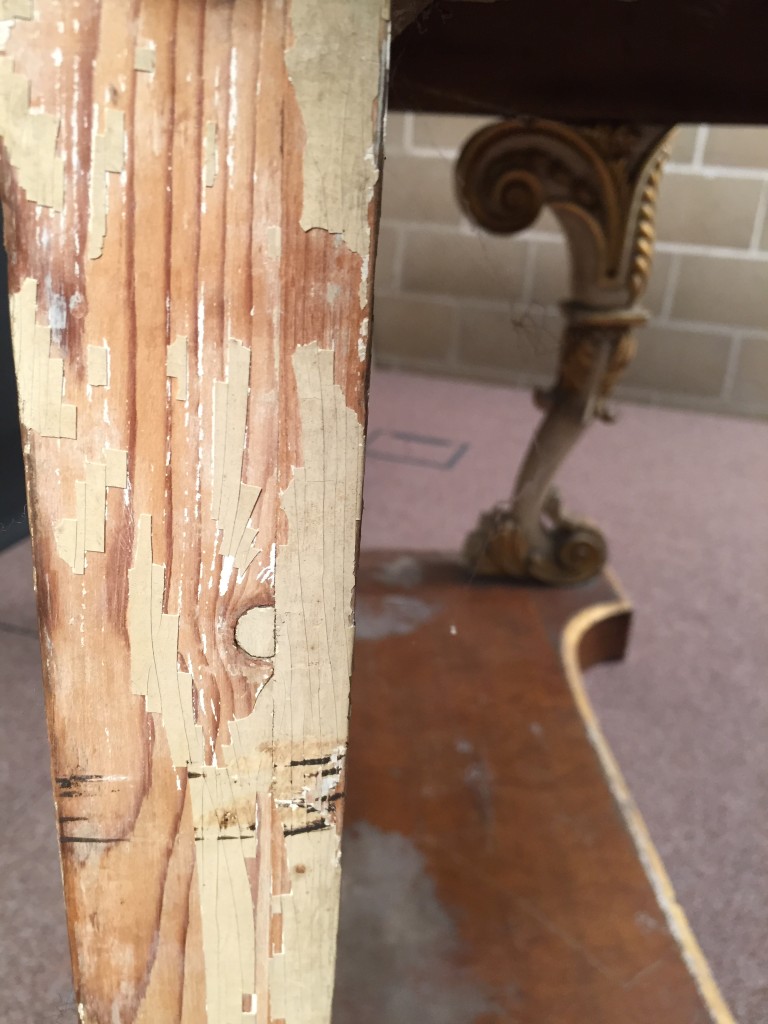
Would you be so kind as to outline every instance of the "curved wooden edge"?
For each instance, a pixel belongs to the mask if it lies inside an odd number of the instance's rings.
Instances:
[[[364,551],[360,559],[347,814],[354,836],[379,848],[394,834],[416,855],[441,909],[454,924],[458,946],[435,951],[427,972],[443,986],[448,975],[471,985],[506,1019],[641,1024],[651,1021],[735,1024],[688,923],[587,696],[582,675],[586,666],[623,656],[631,620],[631,606],[610,572],[578,586],[556,588],[468,578],[453,555]],[[425,967],[419,958],[385,966],[375,942],[366,954],[348,931],[338,1024],[357,1020],[370,995],[357,980],[365,963],[382,985],[408,990],[418,1006]],[[364,886],[358,885],[346,920],[378,934],[383,906],[389,906],[391,877],[369,867]],[[371,1021],[393,1024],[384,1007]],[[355,872],[351,846],[346,866]]]
[[[623,660],[626,655],[630,637],[633,614],[633,608],[618,579],[608,567],[601,570],[619,597],[615,602],[604,602],[591,608],[580,611],[571,618],[570,622],[578,622],[589,616],[590,612],[606,613],[595,615],[576,639],[577,648],[575,654],[579,676],[596,665],[607,662]],[[568,624],[563,637],[563,645],[566,639]],[[568,666],[563,653],[563,659],[568,671]]]
[[[663,914],[697,988],[711,1015],[714,1024],[738,1024],[721,993],[705,955],[679,902],[669,875],[600,724],[586,690],[583,672],[600,661],[619,660],[624,656],[631,622],[632,607],[616,575],[609,569],[603,571],[620,597],[576,612],[564,627],[561,644],[561,656],[567,680],[590,741],[597,755],[609,786]]]

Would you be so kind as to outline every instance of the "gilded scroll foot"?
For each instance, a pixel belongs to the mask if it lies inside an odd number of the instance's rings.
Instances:
[[[500,504],[482,515],[476,527],[466,539],[463,552],[465,563],[478,575],[529,579],[548,584],[573,584],[588,581],[604,567],[607,556],[607,546],[603,535],[593,524],[569,517],[563,510],[559,494],[553,487],[546,497],[535,537],[522,528],[510,504]]]
[[[551,584],[582,583],[600,571],[607,558],[606,542],[594,525],[565,516],[551,480],[588,425],[596,419],[611,423],[615,417],[608,401],[614,386],[636,351],[634,332],[649,316],[637,303],[647,283],[653,249],[655,200],[665,154],[666,127],[601,125],[573,127],[527,118],[491,125],[477,133],[465,147],[457,167],[458,192],[465,210],[479,225],[497,234],[511,234],[531,224],[545,204],[552,208],[564,229],[572,255],[572,298],[562,306],[565,322],[557,380],[552,388],[537,390],[534,400],[545,413],[519,472],[511,500],[485,513],[465,543],[464,558],[474,574],[530,579]]]

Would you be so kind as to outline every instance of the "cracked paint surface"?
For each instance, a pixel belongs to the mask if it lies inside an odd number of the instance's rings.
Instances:
[[[306,139],[303,161],[304,191],[301,221],[303,229],[321,228],[341,235],[351,250],[366,257],[370,246],[369,209],[378,176],[378,163],[370,131],[374,104],[380,92],[381,63],[376,58],[381,38],[381,23],[388,18],[389,3],[379,0],[291,0],[291,23],[296,43],[286,51],[286,64],[303,116]],[[342,90],[328,71],[329,64],[343,69],[349,86]]]
[[[13,213],[5,223],[13,285],[13,336],[28,465],[66,896],[80,1018],[89,1024],[328,1024],[332,997],[350,675],[354,566],[360,513],[373,202],[377,177],[386,4],[337,0],[320,8],[304,0],[202,5],[177,17],[173,9],[140,2],[130,11],[119,0],[100,0],[87,15],[64,17],[50,0],[38,0],[33,21],[13,21],[0,59],[0,133],[4,136],[3,199]],[[362,58],[344,77],[328,76],[329,53],[358,50]],[[7,0],[3,12],[10,19],[31,19],[25,2]]]

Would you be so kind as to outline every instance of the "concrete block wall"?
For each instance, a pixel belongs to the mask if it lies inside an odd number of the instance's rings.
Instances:
[[[374,354],[379,365],[528,386],[549,381],[555,370],[560,324],[557,305],[568,293],[567,253],[556,219],[546,210],[530,230],[512,238],[491,237],[466,222],[453,195],[453,165],[462,143],[486,121],[478,118],[392,114],[387,127],[382,220],[376,279]],[[660,193],[657,253],[645,304],[654,315],[639,335],[640,351],[616,395],[635,401],[760,417],[768,415],[768,128],[699,126],[679,128]]]

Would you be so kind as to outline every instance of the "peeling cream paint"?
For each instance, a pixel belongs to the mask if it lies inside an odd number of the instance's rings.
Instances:
[[[291,893],[274,895],[273,910],[283,918],[282,951],[270,962],[270,1007],[273,1019],[285,1018],[286,1024],[328,1024],[332,997],[339,884],[339,836],[330,819],[331,800],[318,801],[321,811],[308,800],[308,776],[320,776],[319,768],[300,765],[316,759],[340,769],[332,775],[337,784],[346,741],[353,626],[354,555],[361,498],[363,429],[333,378],[334,353],[313,343],[299,347],[292,357],[297,386],[303,460],[280,499],[288,524],[288,540],[276,551],[274,676],[259,695],[253,714],[230,724],[231,747],[227,749],[227,761],[242,783],[254,770],[258,778],[275,762],[272,790],[284,830],[291,882]]]
[[[203,138],[203,159],[204,181],[205,186],[209,188],[214,185],[218,171],[218,155],[217,124],[213,121],[207,121],[205,127],[205,132]]]
[[[152,516],[141,514],[137,525],[133,564],[129,572],[129,587],[127,621],[130,644],[130,668],[132,692],[145,697],[146,710],[161,715],[174,767],[185,767],[191,762],[204,762],[202,728],[195,723],[192,689],[192,676],[177,669],[179,615],[162,612],[165,595],[165,566],[152,561]]]
[[[259,691],[252,714],[229,722],[230,743],[216,763],[205,765],[202,727],[195,722],[191,675],[178,670],[179,614],[164,613],[166,570],[152,558],[152,516],[139,515],[129,579],[128,623],[132,692],[144,697],[147,711],[159,716],[175,768],[187,767],[200,897],[208,1024],[245,1024],[257,987],[257,918],[268,929],[280,920],[282,937],[269,963],[268,980],[271,1016],[289,1024],[328,1024],[332,996],[340,874],[339,835],[334,823],[335,803],[344,764],[350,672],[355,541],[360,511],[363,430],[333,378],[334,354],[312,342],[294,353],[303,460],[280,498],[288,523],[288,539],[274,554],[276,608],[253,608],[240,619],[240,637],[250,629],[243,646],[263,657],[274,657],[274,675]],[[273,826],[284,832],[290,882],[278,882],[280,865],[273,865],[272,891],[253,902],[258,842],[265,844],[262,857],[271,857]],[[232,437],[242,444],[243,424],[225,397],[225,408],[233,410]],[[221,472],[221,494],[228,475],[239,484],[240,462],[234,462]],[[207,707],[200,693],[200,712]]]
[[[51,326],[36,324],[38,286],[34,278],[26,278],[18,292],[10,297],[10,307],[14,361],[16,372],[19,401],[19,414],[22,425],[47,437],[76,438],[77,411],[74,405],[63,402],[64,378],[63,358],[51,355]]]
[[[334,828],[293,836],[289,843],[289,870],[300,864],[304,869],[301,873],[291,870],[291,893],[275,897],[273,909],[283,917],[283,951],[271,959],[269,976],[270,1008],[274,1020],[285,1020],[287,1024],[326,1024],[331,1018],[331,1009],[340,880],[340,871],[336,863],[339,839]]]
[[[340,735],[346,735],[346,703],[352,652],[354,565],[362,492],[363,429],[354,412],[346,406],[342,389],[333,380],[334,353],[313,343],[299,347],[292,358],[298,387],[303,467],[295,470],[292,482],[280,498],[289,524],[289,543],[278,552],[278,567],[284,565],[276,577],[276,601],[303,619],[301,594],[312,595],[322,613],[312,627],[318,631],[319,650],[328,649],[329,694],[343,699],[334,702]],[[289,595],[280,593],[289,580],[299,590]]]
[[[203,950],[205,966],[207,1024],[233,1024],[244,1020],[243,1000],[251,1001],[256,989],[256,943],[249,866],[254,864],[257,852],[255,802],[250,812],[252,827],[244,827],[238,801],[238,781],[226,768],[203,767],[189,778],[195,833],[196,862],[203,928]]]
[[[0,17],[27,20],[32,20],[34,12],[33,0],[3,0],[0,3]]]
[[[186,768],[195,837],[196,862],[203,929],[207,1024],[234,1024],[244,1019],[244,999],[250,1004],[256,989],[256,937],[249,865],[256,858],[256,793],[268,793],[272,779],[271,757],[265,755],[261,771],[248,770],[242,777],[225,766],[205,765],[203,728],[195,722],[192,675],[178,670],[179,615],[163,613],[166,579],[165,566],[152,561],[152,516],[143,513],[138,519],[132,567],[129,571],[129,599],[127,621],[130,641],[132,692],[144,697],[147,712],[158,714],[175,768]],[[205,715],[204,693],[200,691],[200,712]]]
[[[60,125],[58,117],[29,107],[30,84],[28,79],[13,71],[13,60],[7,57],[0,57],[0,133],[12,164],[17,169],[19,184],[24,188],[28,201],[60,211],[63,207],[64,179],[63,159],[55,154]],[[25,5],[17,3],[13,7]]]
[[[58,554],[70,567],[75,574],[82,575],[85,570],[85,557],[88,552],[105,552],[106,492],[108,487],[127,488],[127,452],[119,449],[106,449],[103,453],[103,461],[97,462],[85,461],[85,480],[75,481],[75,518],[61,518],[54,524],[54,537]]]
[[[381,106],[380,50],[390,7],[387,0],[291,0],[291,21],[294,43],[285,53],[286,65],[302,115],[306,137],[303,165],[304,180],[301,225],[305,232],[317,227],[342,236],[349,249],[365,257],[370,249],[369,209],[378,177],[377,159],[370,143],[377,100]],[[328,67],[344,68],[344,74],[328,75]]]
[[[295,469],[292,480],[281,496],[281,506],[288,523],[288,541],[277,549],[275,563],[276,638],[275,677],[267,689],[274,703],[274,736],[298,749],[310,738],[328,752],[345,742],[353,634],[354,558],[361,502],[363,429],[354,412],[346,406],[343,391],[333,380],[334,353],[312,343],[298,347],[293,357],[299,404],[303,465]],[[257,749],[265,735],[253,731],[262,720],[258,707],[252,716],[232,721],[232,746],[237,759],[243,751]]]
[[[107,449],[103,452],[106,469],[106,487],[125,488],[127,485],[127,469],[128,455],[127,451],[118,449]]]
[[[250,350],[234,339],[228,343],[227,380],[214,382],[214,468],[212,512],[222,533],[220,550],[223,557],[233,557],[235,565],[241,574],[247,569],[257,552],[255,544],[257,529],[248,526],[261,492],[261,487],[244,483],[241,479],[246,438],[247,407],[249,390]]]
[[[108,174],[121,174],[124,169],[124,159],[125,137],[123,112],[111,107],[105,109],[104,122],[104,132],[100,134],[95,131],[93,139],[90,184],[90,196],[87,252],[90,259],[101,258],[106,230],[108,185]],[[98,107],[94,108],[94,125],[98,123]]]
[[[188,375],[188,337],[177,334],[175,341],[168,346],[167,353],[167,364],[166,371],[168,376],[177,379],[176,400],[187,401],[189,396]]]
[[[136,48],[134,58],[134,69],[139,72],[150,73],[154,73],[156,66],[156,52],[154,48],[150,46],[141,46]]]

